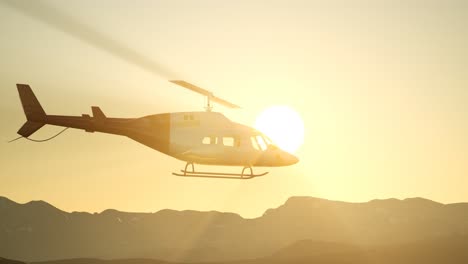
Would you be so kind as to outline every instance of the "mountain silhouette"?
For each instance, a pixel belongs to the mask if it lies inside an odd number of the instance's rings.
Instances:
[[[280,253],[296,250],[301,246],[324,257],[329,249],[331,255],[350,254],[357,257],[370,250],[389,250],[395,247],[419,245],[423,248],[430,248],[435,244],[441,246],[450,245],[444,251],[461,246],[468,248],[466,237],[468,233],[468,203],[441,204],[423,198],[374,200],[364,203],[349,203],[309,197],[293,197],[277,208],[267,210],[260,218],[246,219],[232,213],[164,210],[154,213],[128,213],[110,209],[100,213],[64,212],[43,201],[35,201],[21,205],[0,196],[0,256],[29,262],[59,259],[156,259],[175,262],[223,262],[250,259],[257,261],[281,259]],[[335,249],[345,249],[345,253],[335,254]]]
[[[364,247],[332,242],[324,242],[308,240],[299,241],[282,249],[270,256],[256,259],[243,260],[227,262],[198,262],[198,264],[206,263],[213,264],[269,264],[273,263],[280,264],[300,264],[304,263],[339,264],[392,264],[396,263],[407,264],[419,263],[432,264],[449,263],[453,264],[460,263],[467,263],[468,259],[468,253],[467,249],[468,236],[459,237],[446,237],[446,238],[395,245],[378,245]],[[80,258],[78,259],[71,259],[47,261],[43,262],[34,262],[30,264],[181,264],[183,263],[170,262],[148,259],[120,259],[106,260],[98,259]],[[8,260],[0,258],[0,264],[23,264],[23,262]]]
[[[24,262],[20,262],[20,261],[13,260],[2,258],[0,256],[0,264],[25,264]]]
[[[458,263],[456,264],[468,263],[468,236],[455,236],[424,241],[420,241],[395,245],[395,244],[360,246],[329,242],[322,242],[309,240],[299,241],[287,247],[280,250],[271,256],[254,260],[238,262],[237,264],[260,264],[281,263],[288,264],[293,263],[298,264],[307,263],[336,264],[393,264],[397,263],[402,264],[411,264],[420,263],[429,264]]]
[[[138,259],[140,258],[132,259],[123,259],[111,260],[93,259],[82,258],[78,259],[74,259],[58,260],[42,262],[34,262],[34,264],[164,264],[169,263],[164,261],[148,259]],[[172,264],[177,264],[175,263],[170,263]]]

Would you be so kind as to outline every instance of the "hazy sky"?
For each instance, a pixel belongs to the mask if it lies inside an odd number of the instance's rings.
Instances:
[[[132,1],[43,1],[47,5],[40,9],[37,1],[27,3],[29,12],[20,8],[25,3],[0,0],[0,120],[0,194],[16,201],[45,200],[66,211],[99,211],[109,208],[131,211],[156,211],[163,208],[232,211],[249,218],[261,215],[267,208],[278,206],[290,196],[303,195],[355,202],[388,197],[402,198],[420,196],[443,202],[468,202],[468,48],[468,1]],[[174,178],[171,174],[185,164],[124,137],[70,129],[51,142],[35,143],[23,140],[8,144],[25,120],[16,89],[15,83],[30,83],[46,112],[51,114],[78,115],[91,112],[90,106],[97,105],[110,117],[135,117],[164,112],[201,110],[204,99],[166,81],[171,78],[183,79],[213,91],[218,95],[242,106],[242,111],[216,107],[234,121],[252,125],[262,110],[272,105],[287,105],[300,113],[305,125],[305,144],[296,152],[302,162],[291,167],[270,169],[270,176],[247,181]],[[79,23],[70,31],[42,17],[48,10]],[[60,128],[49,126],[34,134],[32,138],[46,138],[58,132]],[[130,52],[119,57],[114,54],[128,50],[141,54],[141,58]],[[96,32],[107,37],[89,42]],[[80,32],[80,26],[90,28],[92,32]]]

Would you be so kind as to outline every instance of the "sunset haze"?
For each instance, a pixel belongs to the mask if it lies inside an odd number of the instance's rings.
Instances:
[[[291,196],[311,196],[351,202],[362,202],[380,198],[424,197],[443,203],[468,202],[468,56],[468,1],[122,1],[0,1],[0,88],[0,145],[0,195],[22,203],[32,200],[45,200],[63,210],[97,212],[110,208],[134,212],[154,212],[165,208],[234,212],[248,218],[261,216],[268,208],[279,206]],[[295,153],[301,161],[295,165],[281,168],[258,168],[270,172],[268,176],[246,181],[180,178],[170,175],[186,164],[125,137],[70,129],[52,141],[41,143],[20,140],[7,144],[26,120],[16,89],[16,83],[26,83],[31,86],[47,114],[68,115],[91,114],[91,106],[99,106],[108,117],[139,117],[159,113],[203,110],[204,98],[170,83],[171,79],[181,79],[198,85],[242,107],[236,111],[215,104],[214,111],[221,112],[233,121],[254,127],[257,118],[263,110],[277,105],[286,106],[298,113],[304,124],[304,142]],[[65,25],[55,25],[48,11],[78,23],[69,31]],[[49,138],[62,128],[46,126],[30,137],[38,139]],[[217,167],[213,169],[235,171],[240,168]],[[95,33],[102,34],[103,39],[92,38]],[[93,31],[73,32],[87,27]]]

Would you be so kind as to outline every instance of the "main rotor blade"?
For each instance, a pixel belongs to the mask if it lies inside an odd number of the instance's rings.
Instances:
[[[211,101],[212,101],[227,107],[237,109],[241,108],[240,106],[236,105],[225,100],[215,96],[213,96],[212,98],[211,96]]]
[[[107,52],[117,57],[152,73],[166,78],[170,78],[177,75],[165,67],[148,58],[148,57],[128,47],[122,43],[103,33],[96,30],[90,26],[85,24],[62,12],[53,6],[42,1],[8,0],[2,0],[0,3],[15,9],[20,12],[30,17],[53,27],[58,30],[70,35],[94,47]],[[225,100],[215,96],[211,92],[191,84],[184,81],[170,81],[193,91],[209,97],[211,101],[225,106],[231,108],[240,108],[240,107]]]
[[[209,91],[194,85],[182,80],[171,80],[169,81],[180,86],[188,89],[200,94],[207,96],[213,97],[213,94]]]
[[[59,10],[53,6],[42,1],[6,0],[2,0],[0,4],[8,6],[30,17],[46,24],[54,28],[78,39],[96,48],[106,52],[143,69],[166,79],[176,76],[174,72],[144,55],[130,48],[124,44],[101,32],[90,26],[75,19],[69,15]]]
[[[190,90],[208,97],[213,102],[215,102],[224,106],[231,108],[240,108],[240,106],[236,105],[218,97],[214,96],[212,92],[209,91],[187,82],[182,80],[171,80],[169,81],[173,83]]]

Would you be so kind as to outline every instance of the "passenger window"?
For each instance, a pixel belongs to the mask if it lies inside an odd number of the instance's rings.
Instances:
[[[232,137],[224,137],[222,138],[223,140],[223,145],[225,146],[229,146],[233,147],[234,145],[234,138]]]
[[[217,137],[215,136],[207,137],[209,136],[202,138],[202,143],[206,145],[213,144],[218,144],[218,142],[219,142]]]
[[[211,138],[209,137],[204,137],[202,140],[202,144],[208,145],[211,144]]]

